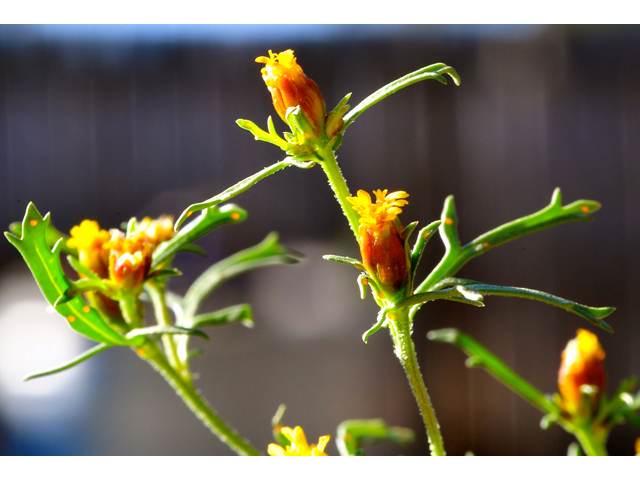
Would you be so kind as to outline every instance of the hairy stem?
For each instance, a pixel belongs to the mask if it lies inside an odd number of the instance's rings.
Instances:
[[[320,162],[327,176],[330,185],[342,209],[357,240],[359,240],[358,230],[359,224],[359,217],[357,213],[346,199],[351,196],[345,179],[337,163],[334,151],[330,150],[322,153],[323,162]]]
[[[432,455],[441,456],[446,455],[443,441],[436,415],[419,368],[414,346],[411,336],[411,326],[407,308],[396,309],[396,315],[395,319],[389,319],[390,331],[395,348],[395,352],[404,369],[425,424]]]
[[[207,428],[239,455],[247,455],[256,456],[261,454],[234,430],[226,424],[188,382],[184,380],[181,376],[170,364],[155,343],[149,341],[135,350],[139,355],[150,363],[165,379],[190,409],[204,424]]]

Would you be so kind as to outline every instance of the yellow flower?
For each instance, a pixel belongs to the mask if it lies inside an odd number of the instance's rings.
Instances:
[[[289,446],[283,447],[273,443],[268,445],[268,453],[272,456],[327,456],[324,450],[330,438],[329,435],[319,437],[318,444],[308,445],[303,429],[299,425],[293,429],[286,427],[282,427],[281,431],[291,443]]]
[[[359,190],[356,197],[346,198],[352,205],[354,210],[360,215],[360,224],[359,231],[361,256],[368,274],[379,281],[383,289],[390,293],[394,294],[399,292],[409,284],[409,258],[404,246],[403,228],[397,217],[402,211],[402,207],[408,204],[406,199],[409,195],[403,191],[397,191],[387,195],[387,189],[374,191],[376,202],[372,202],[371,197],[366,191]]]
[[[605,353],[600,344],[596,335],[584,329],[578,329],[577,337],[569,341],[563,353],[558,378],[559,389],[563,399],[563,405],[566,411],[573,415],[589,415],[594,412],[598,405],[598,401],[606,387],[606,375],[602,361],[605,357]],[[591,405],[584,405],[581,387],[587,385],[597,388],[597,392],[592,397]]]
[[[640,456],[640,438],[637,438],[635,444],[636,456]]]
[[[83,220],[79,226],[74,226],[70,231],[71,237],[67,242],[67,246],[77,249],[79,253],[79,259],[81,263],[102,278],[108,278],[108,262],[109,252],[104,248],[104,244],[110,240],[109,232],[100,229],[98,222],[90,220]]]
[[[271,94],[274,106],[279,116],[286,122],[286,113],[288,108],[300,106],[313,127],[316,137],[323,135],[325,128],[326,106],[321,93],[315,82],[306,76],[296,61],[293,50],[288,50],[277,54],[269,50],[269,57],[257,57],[255,62],[267,64],[261,71],[262,76]]]
[[[173,221],[173,216],[169,215],[162,215],[156,220],[146,217],[136,226],[135,233],[140,233],[144,234],[146,242],[155,249],[162,242],[170,240],[174,236]]]

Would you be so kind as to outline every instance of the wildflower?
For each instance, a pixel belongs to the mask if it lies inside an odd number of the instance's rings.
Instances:
[[[313,127],[313,132],[317,138],[324,133],[325,128],[326,106],[321,93],[315,82],[306,76],[296,61],[293,50],[289,50],[276,54],[269,50],[269,57],[257,57],[255,62],[267,64],[261,71],[262,76],[271,94],[274,106],[279,116],[286,122],[286,113],[289,108],[299,106]]]
[[[170,240],[174,236],[173,221],[173,216],[169,215],[161,215],[156,221],[146,217],[136,226],[135,233],[144,234],[145,240],[154,250],[161,242]]]
[[[150,269],[153,249],[146,240],[146,236],[143,232],[135,233],[130,237],[126,237],[123,232],[115,229],[111,230],[112,236],[109,242],[105,243],[105,248],[109,248],[109,279],[122,289],[134,290],[142,284]]]
[[[363,190],[359,190],[356,197],[346,198],[360,216],[359,239],[360,249],[364,265],[369,275],[378,280],[385,291],[396,294],[409,284],[409,259],[404,245],[403,228],[397,217],[402,211],[402,207],[408,204],[406,191],[397,191],[387,195],[387,189],[374,191],[376,202],[371,202],[371,196]]]
[[[77,249],[79,253],[79,259],[82,264],[97,274],[101,278],[108,278],[109,251],[104,248],[104,244],[109,241],[110,236],[108,231],[100,229],[98,222],[90,220],[83,220],[79,226],[75,226],[70,230],[71,238],[67,241],[67,245],[71,248]]]
[[[605,357],[605,353],[599,343],[597,336],[586,330],[580,328],[577,332],[577,337],[569,341],[562,355],[562,360],[558,378],[559,389],[563,399],[563,405],[566,411],[572,415],[587,416],[595,411],[598,405],[598,401],[606,386],[606,375],[602,362]],[[585,402],[585,386],[594,387],[590,402]]]
[[[289,446],[283,447],[273,443],[268,445],[268,453],[272,456],[327,456],[324,450],[330,438],[329,435],[319,437],[318,444],[308,445],[303,429],[299,425],[293,429],[286,427],[281,427],[281,433],[291,442]]]

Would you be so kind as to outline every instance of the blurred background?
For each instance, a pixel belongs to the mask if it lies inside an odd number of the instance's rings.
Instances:
[[[234,124],[241,117],[263,126],[272,114],[280,131],[286,128],[275,114],[255,57],[292,48],[305,72],[320,86],[329,110],[349,91],[352,106],[388,82],[428,64],[443,62],[458,69],[461,87],[429,81],[410,86],[369,110],[350,127],[338,155],[351,189],[405,190],[411,194],[402,222],[437,220],[446,195],[455,194],[463,243],[500,224],[546,207],[556,186],[562,188],[565,204],[584,197],[604,204],[595,222],[567,224],[514,241],[470,262],[459,275],[489,283],[535,288],[593,306],[617,306],[609,321],[616,333],[611,335],[562,310],[521,299],[489,297],[483,310],[449,301],[429,304],[418,314],[413,336],[449,454],[564,455],[572,438],[558,427],[540,430],[540,413],[482,371],[464,367],[465,355],[451,346],[427,341],[428,330],[455,326],[472,335],[543,392],[555,392],[561,350],[579,327],[597,332],[605,350],[610,394],[622,379],[640,374],[640,161],[640,31],[637,27],[523,26],[276,26],[73,26],[0,26],[0,226],[20,220],[30,200],[64,232],[88,217],[111,229],[131,218],[179,212],[284,157],[278,147],[258,142]],[[321,260],[324,253],[359,257],[358,249],[320,168],[303,171],[290,167],[233,200],[250,212],[245,223],[219,228],[200,241],[209,258],[182,253],[174,263],[185,275],[171,280],[170,287],[181,294],[199,273],[217,260],[261,241],[270,231],[278,231],[282,242],[308,256],[303,266],[267,268],[230,281],[214,294],[207,306],[213,308],[249,301],[255,310],[255,329],[234,325],[210,331],[211,342],[193,341],[206,353],[193,361],[198,387],[224,418],[263,451],[271,440],[270,420],[280,403],[288,405],[283,424],[303,426],[310,440],[334,432],[341,420],[380,417],[390,424],[414,428],[418,438],[412,446],[376,445],[366,450],[372,454],[424,455],[428,446],[418,411],[387,334],[382,330],[365,345],[360,336],[374,321],[377,310],[372,299],[359,300],[355,269]],[[19,252],[3,239],[0,243],[0,453],[18,455],[186,455],[227,455],[232,453],[196,419],[159,375],[126,348],[114,348],[69,371],[23,384],[24,375],[62,363],[92,346],[48,308]],[[630,455],[639,432],[624,425],[614,429],[608,444],[611,454]],[[436,237],[426,250],[421,277],[438,261],[444,250]],[[328,453],[338,453],[332,440]]]

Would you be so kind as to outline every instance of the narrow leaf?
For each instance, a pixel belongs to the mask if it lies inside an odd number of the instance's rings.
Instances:
[[[323,255],[323,259],[334,262],[354,266],[360,270],[364,270],[364,266],[361,261],[348,257],[343,256],[331,255]]]
[[[189,252],[194,253],[200,255],[204,257],[207,257],[207,253],[205,249],[197,245],[185,245],[185,246],[180,249],[179,249],[177,253],[184,252]]]
[[[452,344],[459,348],[471,358],[475,359],[474,366],[480,366],[486,370],[496,379],[537,408],[548,414],[560,415],[558,407],[548,400],[545,395],[519,376],[512,370],[500,359],[469,336],[456,329],[443,329],[429,332],[427,336],[430,340]]]
[[[160,277],[173,276],[178,276],[182,275],[182,272],[178,270],[173,268],[168,268],[170,269],[157,269],[152,271],[147,275],[146,279],[156,279]]]
[[[433,222],[420,230],[411,254],[411,274],[413,280],[418,266],[426,246],[429,241],[438,230],[442,222],[440,220]]]
[[[344,125],[341,131],[344,132],[346,129],[358,116],[369,108],[390,95],[414,83],[425,80],[434,79],[446,85],[446,79],[440,74],[447,74],[452,77],[457,86],[461,83],[458,74],[453,68],[441,63],[437,63],[420,69],[390,83],[375,92],[366,98],[354,108],[351,112],[344,116]]]
[[[299,163],[290,157],[288,157],[281,161],[265,168],[259,172],[246,178],[219,194],[203,202],[194,204],[187,208],[178,219],[174,227],[177,231],[188,216],[197,211],[203,210],[207,208],[215,206],[230,199],[247,190],[261,180],[289,166]]]
[[[342,456],[356,456],[365,444],[375,443],[382,441],[388,441],[403,446],[412,443],[415,439],[415,435],[413,431],[407,428],[397,427],[389,427],[382,419],[375,419],[371,420],[347,420],[338,425],[336,443],[339,451]]]
[[[193,318],[192,327],[195,328],[199,328],[207,326],[219,326],[233,323],[240,322],[245,326],[249,328],[253,328],[253,314],[251,306],[248,304],[241,304],[228,307],[214,312],[197,315]]]
[[[23,381],[26,381],[41,377],[46,376],[60,372],[68,369],[83,362],[96,355],[111,347],[113,345],[104,344],[100,344],[83,353],[67,363],[58,367],[45,371],[32,374],[25,377]]]
[[[146,337],[150,335],[162,335],[166,334],[171,335],[193,335],[201,337],[208,341],[210,340],[207,334],[200,330],[178,326],[164,325],[155,325],[155,326],[133,329],[125,336],[130,339]]]
[[[94,272],[88,268],[83,265],[77,258],[71,255],[67,255],[67,260],[70,265],[76,272],[94,280],[100,280],[100,277]]]
[[[210,207],[205,209],[192,221],[184,228],[176,233],[173,238],[166,242],[161,243],[157,249],[153,252],[152,267],[155,267],[171,258],[177,253],[212,230],[222,225],[243,222],[247,217],[247,212],[238,206],[233,204],[228,204],[221,207]]]

